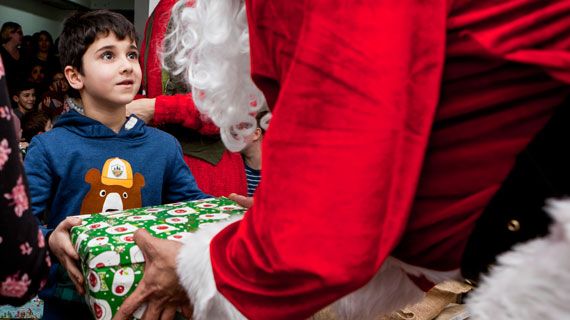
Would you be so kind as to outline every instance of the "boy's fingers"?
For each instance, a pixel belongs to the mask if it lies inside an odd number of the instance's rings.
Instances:
[[[80,225],[82,222],[83,221],[79,218],[75,217],[67,217],[66,219],[62,221],[59,227],[61,226],[61,229],[68,231],[73,227],[76,226]]]
[[[63,266],[67,271],[69,275],[70,278],[74,284],[77,290],[82,295],[84,291],[83,286],[83,277],[81,273],[72,260],[68,257],[64,256],[60,261]]]
[[[74,275],[68,272],[72,281],[74,284],[77,291],[80,295],[84,295],[85,292],[84,291],[83,285],[79,281]]]
[[[71,242],[66,242],[62,249],[63,249],[64,254],[69,257],[76,261],[79,260],[79,256],[77,252],[76,252],[74,248],[71,244]]]

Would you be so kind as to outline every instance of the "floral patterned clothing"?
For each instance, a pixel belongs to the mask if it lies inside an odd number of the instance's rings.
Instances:
[[[6,83],[5,69],[0,59],[0,209],[0,251],[3,262],[0,266],[0,304],[7,304],[20,305],[31,299],[45,283],[50,264],[46,243],[30,210],[27,183],[22,164],[15,127],[16,118],[11,111]]]

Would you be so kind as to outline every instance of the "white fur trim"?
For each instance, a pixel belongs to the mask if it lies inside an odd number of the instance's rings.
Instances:
[[[211,319],[247,319],[217,290],[211,265],[209,245],[213,237],[220,231],[230,224],[242,219],[239,217],[233,219],[205,226],[194,233],[184,240],[184,244],[177,257],[177,271],[181,284],[186,290],[194,309],[193,320]]]
[[[365,286],[335,302],[331,307],[338,319],[351,320],[372,319],[381,314],[386,314],[419,301],[426,295],[422,292],[407,275],[423,276],[435,283],[451,279],[459,279],[459,270],[443,272],[412,266],[390,256],[382,266],[378,272]],[[216,287],[211,266],[209,245],[211,240],[217,233],[228,225],[240,219],[239,218],[206,226],[187,238],[177,258],[177,272],[182,285],[186,290],[194,308],[193,320],[210,319],[246,319],[243,315],[224,297],[218,291]]]
[[[444,272],[431,270],[410,265],[392,257],[388,257],[378,272],[365,286],[335,302],[331,307],[332,311],[336,313],[338,319],[351,320],[357,320],[374,319],[379,315],[388,314],[409,305],[419,302],[426,295],[423,291],[415,285],[413,281],[407,275],[424,276],[432,282],[437,283],[451,279],[459,279],[459,270],[448,271]]]
[[[552,201],[548,203],[547,209],[555,221],[550,230],[550,235],[544,238],[533,240],[521,245],[517,246],[511,251],[499,256],[497,266],[493,268],[488,276],[483,278],[481,285],[471,294],[467,303],[473,319],[514,320],[549,320],[570,319],[570,300],[568,290],[570,283],[570,201]]]

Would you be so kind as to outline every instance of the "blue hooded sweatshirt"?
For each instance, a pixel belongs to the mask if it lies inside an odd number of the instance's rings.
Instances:
[[[211,197],[199,190],[193,176],[183,159],[181,147],[173,136],[152,127],[147,127],[143,121],[134,116],[129,117],[118,134],[100,122],[73,111],[62,115],[51,130],[33,138],[25,158],[25,169],[30,188],[32,211],[44,224],[44,234],[53,229],[68,216],[88,213],[105,212]],[[47,291],[51,291],[54,279],[49,279]]]

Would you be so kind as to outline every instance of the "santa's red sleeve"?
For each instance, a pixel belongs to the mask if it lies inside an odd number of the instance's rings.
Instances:
[[[183,126],[186,128],[197,130],[200,134],[207,135],[215,135],[219,134],[219,130],[214,123],[200,114],[193,101],[190,93],[186,94],[178,94],[170,96],[164,95],[160,95],[156,96],[155,105],[154,123],[158,125],[163,124],[178,124]]]
[[[212,241],[210,255],[217,288],[242,314],[251,319],[302,319],[365,284],[375,275],[403,232],[416,187],[437,103],[444,54],[445,2],[402,1],[398,2],[373,0],[344,6],[323,1],[290,2],[280,1],[246,3],[250,20],[250,35],[253,77],[271,103],[276,100],[273,110],[274,117],[263,144],[263,179],[255,196],[255,203],[243,220],[223,230]],[[202,292],[193,297],[194,307],[206,311],[212,308],[205,296],[212,294],[193,271],[205,250],[190,241],[179,257],[179,271],[186,286]]]
[[[464,243],[476,219],[510,169],[515,158],[568,94],[570,47],[566,34],[570,5],[565,0],[538,6],[534,0],[500,3],[493,1],[368,1],[350,2],[305,1],[301,2],[247,0],[253,78],[264,93],[274,115],[263,145],[263,178],[255,196],[255,203],[242,220],[219,231],[200,232],[185,244],[179,256],[178,273],[193,302],[197,319],[236,317],[240,314],[251,319],[303,319],[352,291],[381,278],[381,272],[401,271],[387,279],[401,279],[400,292],[374,291],[376,300],[353,299],[367,306],[384,303],[410,289],[402,271],[417,277],[413,267],[387,256],[393,252],[405,262],[438,270],[458,268]]]

